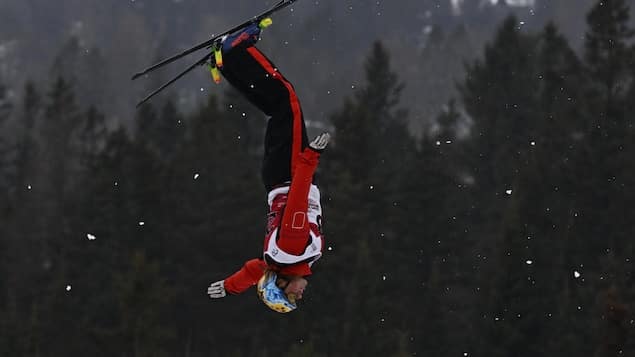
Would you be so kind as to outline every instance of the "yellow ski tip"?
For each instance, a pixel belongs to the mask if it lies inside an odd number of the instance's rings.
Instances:
[[[273,23],[272,19],[267,17],[261,20],[258,26],[262,29],[266,28],[273,24]]]

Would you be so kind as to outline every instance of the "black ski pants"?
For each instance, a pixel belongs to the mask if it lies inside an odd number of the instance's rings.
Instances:
[[[308,140],[300,103],[293,86],[277,69],[275,65],[259,50],[254,46],[247,47],[239,46],[224,54],[223,76],[249,100],[269,117],[266,130],[264,144],[264,154],[262,170],[262,179],[267,192],[277,186],[290,182],[293,174],[296,159],[307,145]]]

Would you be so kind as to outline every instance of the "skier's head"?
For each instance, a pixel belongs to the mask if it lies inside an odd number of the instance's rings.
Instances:
[[[261,278],[258,283],[257,288],[258,295],[263,302],[270,308],[275,311],[282,313],[291,312],[297,308],[296,302],[302,298],[304,290],[307,285],[307,280],[299,276],[278,276],[274,271],[267,271]]]

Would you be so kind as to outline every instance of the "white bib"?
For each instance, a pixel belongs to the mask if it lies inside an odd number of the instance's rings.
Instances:
[[[316,236],[314,232],[310,230],[311,243],[306,248],[302,255],[295,255],[284,252],[281,248],[278,247],[276,240],[278,232],[278,228],[276,228],[271,235],[267,246],[263,254],[265,258],[268,256],[277,263],[286,265],[291,264],[295,264],[306,261],[311,265],[322,256],[322,239]]]

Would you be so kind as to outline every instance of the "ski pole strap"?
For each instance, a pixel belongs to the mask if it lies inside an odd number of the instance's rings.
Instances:
[[[211,75],[215,83],[218,84],[221,82],[221,78],[219,68],[222,68],[223,64],[222,48],[222,44],[219,40],[212,48],[213,59],[210,59],[210,63],[207,64],[210,70]]]
[[[218,84],[221,82],[221,77],[219,69],[215,65],[209,64],[208,63],[208,67],[210,70],[211,75],[215,83]]]
[[[217,68],[222,68],[223,64],[223,58],[222,53],[221,46],[216,46],[214,49],[214,55],[215,63]]]
[[[217,67],[213,67],[211,70],[211,74],[213,79],[216,84],[218,84],[221,82],[221,78],[220,73]]]

